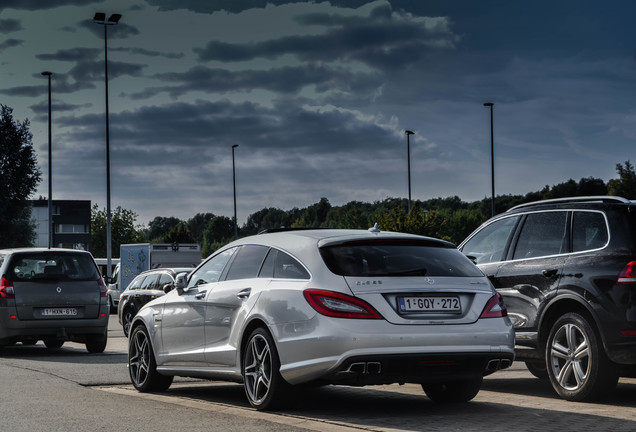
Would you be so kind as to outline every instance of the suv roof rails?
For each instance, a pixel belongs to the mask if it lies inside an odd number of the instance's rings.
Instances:
[[[513,207],[506,211],[510,211],[531,206],[537,205],[561,203],[589,202],[616,203],[622,203],[627,204],[633,202],[629,200],[622,197],[614,196],[581,196],[579,197],[571,197],[550,199],[531,202],[520,204]]]
[[[326,228],[321,228],[299,227],[281,227],[279,228],[270,228],[259,231],[258,234],[275,233],[282,232],[297,231],[314,230],[318,230],[324,229]]]

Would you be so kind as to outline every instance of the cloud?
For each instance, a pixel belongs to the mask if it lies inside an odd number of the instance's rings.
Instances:
[[[149,56],[152,57],[162,57],[170,59],[179,59],[184,57],[184,53],[167,53],[139,48],[114,48],[109,51],[118,52],[127,52],[132,54]]]
[[[1,43],[0,44],[0,52],[6,49],[18,46],[23,44],[24,41],[10,38],[11,39],[7,39]]]
[[[199,13],[211,13],[224,11],[236,14],[245,11],[253,9],[261,9],[271,5],[279,6],[288,4],[307,3],[307,0],[246,0],[242,1],[232,0],[219,0],[211,1],[189,0],[147,0],[148,4],[158,7],[160,11],[179,10],[185,9]],[[367,0],[331,0],[330,3],[335,6],[355,8],[370,2]]]
[[[19,20],[11,19],[0,19],[0,33],[8,34],[9,33],[17,31],[22,30],[23,28]]]
[[[104,0],[48,0],[44,1],[38,0],[3,0],[0,4],[0,12],[5,9],[11,9],[32,10],[30,11],[51,9],[63,6],[75,5],[80,6],[84,6],[87,4],[102,2]]]

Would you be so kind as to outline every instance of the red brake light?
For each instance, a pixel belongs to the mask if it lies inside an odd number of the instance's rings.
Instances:
[[[15,294],[13,284],[12,282],[8,280],[3,276],[0,281],[0,298],[11,299],[15,298]]]
[[[498,293],[490,299],[486,305],[479,318],[490,318],[503,317],[507,316],[507,310],[504,303],[503,297]]]
[[[103,277],[100,277],[98,281],[98,285],[100,290],[100,297],[108,297],[108,290],[107,286],[104,281]]]
[[[619,275],[617,282],[619,284],[636,283],[636,261],[632,261],[625,265],[625,266]]]
[[[327,316],[339,318],[362,319],[383,319],[381,315],[368,304],[362,300],[345,294],[330,291],[313,289],[304,290],[304,297],[313,308],[318,312]]]

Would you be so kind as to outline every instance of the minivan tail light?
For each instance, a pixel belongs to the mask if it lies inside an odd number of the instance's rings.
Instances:
[[[620,284],[636,283],[636,261],[632,261],[625,265],[624,269],[620,273],[618,278],[617,283]]]
[[[383,319],[381,315],[367,303],[360,299],[342,293],[323,290],[309,289],[303,292],[305,298],[310,305],[318,312],[323,315],[338,318],[361,319]]]
[[[15,294],[14,287],[12,282],[8,280],[3,276],[0,281],[0,298],[9,299],[13,299],[15,298]]]
[[[104,281],[103,277],[100,277],[98,281],[98,285],[100,290],[100,297],[108,297],[108,289]]]
[[[490,318],[503,317],[507,316],[507,310],[504,303],[503,297],[498,293],[490,299],[486,305],[479,318]]]

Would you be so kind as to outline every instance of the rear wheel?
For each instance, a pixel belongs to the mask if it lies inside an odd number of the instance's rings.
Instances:
[[[24,339],[21,341],[22,345],[34,345],[37,343],[38,339],[34,338],[27,338],[29,339]]]
[[[548,379],[547,367],[545,361],[526,361],[525,364],[530,373],[537,378],[542,379]]]
[[[476,379],[468,380],[452,381],[444,383],[434,383],[422,384],[422,387],[428,397],[435,402],[440,403],[458,403],[467,402],[474,398],[479,392],[483,378],[478,378]]]
[[[132,383],[137,390],[141,392],[163,391],[169,388],[173,380],[173,376],[165,376],[158,373],[156,369],[156,363],[149,336],[145,327],[140,325],[134,328],[129,341],[128,359],[129,365],[129,373]]]
[[[107,343],[107,333],[104,333],[104,335],[97,335],[89,336],[85,343],[87,351],[91,353],[101,353],[105,350]]]
[[[249,337],[242,360],[242,372],[244,379],[244,387],[247,398],[251,405],[258,410],[266,410],[279,407],[286,402],[291,389],[290,385],[280,376],[280,360],[273,339],[265,329],[257,328]]]
[[[45,338],[44,341],[45,346],[50,349],[56,349],[62,347],[65,341],[54,338]]]
[[[549,334],[546,347],[546,356],[547,372],[553,387],[562,398],[572,401],[581,401],[601,398],[615,388],[618,380],[618,375],[611,361],[607,358],[601,341],[588,319],[577,313],[567,313],[558,319],[554,324]]]

